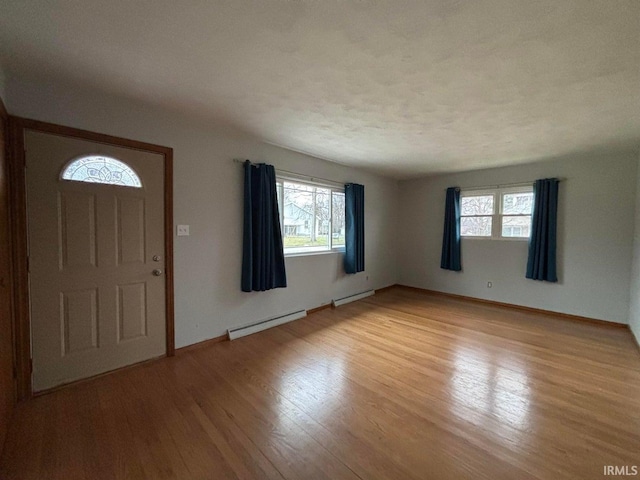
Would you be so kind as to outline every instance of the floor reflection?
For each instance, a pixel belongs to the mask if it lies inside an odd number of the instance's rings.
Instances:
[[[279,392],[285,397],[308,415],[319,421],[334,414],[344,400],[343,396],[345,384],[345,360],[341,357],[323,357],[312,362],[308,362],[293,369],[283,371],[280,379]],[[282,424],[286,424],[292,421],[287,414],[290,410],[287,406],[280,404],[278,412]]]
[[[450,381],[452,398],[451,409],[455,415],[477,424],[486,423],[488,414],[503,424],[523,431],[530,429],[530,404],[532,392],[527,371],[525,365],[509,354],[493,354],[468,348],[459,348],[455,354],[454,363],[454,371]]]

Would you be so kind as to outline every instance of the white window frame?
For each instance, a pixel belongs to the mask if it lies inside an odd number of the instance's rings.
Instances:
[[[532,204],[532,214],[512,214],[504,215],[503,212],[504,195],[516,193],[533,193],[533,184],[529,185],[506,187],[461,190],[460,195],[460,199],[461,203],[464,196],[493,196],[493,213],[484,215],[461,215],[461,219],[465,217],[492,217],[491,236],[483,236],[461,235],[461,239],[482,240],[524,241],[528,241],[530,237],[510,237],[502,236],[502,222],[504,216],[520,216],[532,218],[533,210]],[[535,194],[533,200],[535,204]]]
[[[283,193],[284,183],[293,183],[306,186],[322,188],[330,191],[329,208],[329,224],[328,245],[326,249],[321,250],[314,247],[308,247],[309,250],[304,251],[287,252],[286,247],[284,250],[285,257],[291,257],[337,253],[343,253],[345,250],[345,245],[333,245],[333,194],[338,193],[345,194],[345,189],[343,184],[324,182],[309,179],[304,177],[300,178],[292,175],[287,175],[276,172],[276,187],[278,191],[278,204],[282,236],[284,244],[285,227],[284,226],[284,195]]]

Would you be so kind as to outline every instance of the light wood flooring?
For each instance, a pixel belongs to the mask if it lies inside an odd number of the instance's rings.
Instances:
[[[0,464],[1,479],[108,479],[125,478],[170,479],[488,479],[602,479],[605,465],[640,465],[640,355],[628,330],[394,288],[356,303],[317,312],[304,319],[245,338],[181,352],[174,358],[162,359],[59,390],[20,405],[16,410]]]

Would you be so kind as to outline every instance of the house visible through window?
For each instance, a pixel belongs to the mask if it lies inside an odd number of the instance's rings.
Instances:
[[[531,219],[533,207],[533,186],[517,187],[468,191],[461,192],[461,237],[504,239],[528,239],[531,232]]]
[[[284,251],[286,255],[320,252],[344,248],[345,242],[345,200],[343,188],[293,180],[278,178],[277,183],[277,190],[283,237]]]

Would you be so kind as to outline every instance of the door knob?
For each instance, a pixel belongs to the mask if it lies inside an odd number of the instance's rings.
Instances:
[[[158,276],[162,275],[162,270],[158,269],[154,269],[152,273],[153,273],[154,276]]]

